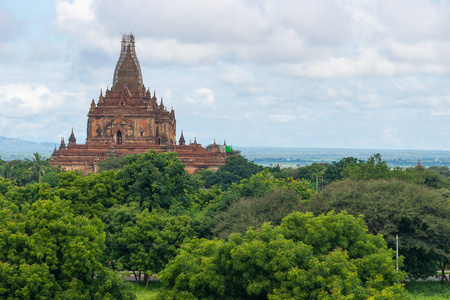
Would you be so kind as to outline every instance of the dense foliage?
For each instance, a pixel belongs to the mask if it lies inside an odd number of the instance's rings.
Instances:
[[[102,266],[100,260],[104,246],[105,235],[103,231],[103,225],[100,219],[96,218],[89,219],[82,216],[74,216],[71,212],[69,202],[56,199],[49,200],[40,200],[31,205],[24,205],[20,211],[17,206],[3,200],[0,215],[0,295],[6,299],[134,299],[133,295],[125,287],[125,283],[113,273]]]
[[[240,155],[235,155],[227,158],[226,164],[220,167],[218,171],[214,172],[207,170],[201,170],[199,173],[201,179],[204,183],[205,187],[209,188],[215,185],[221,186],[222,190],[226,190],[234,183],[239,184],[242,179],[247,179],[256,173],[260,172],[264,169],[262,166],[254,164],[253,162],[249,161],[244,157]]]
[[[364,215],[369,231],[376,234],[382,234],[393,247],[397,234],[400,239],[400,252],[405,258],[406,270],[415,277],[425,277],[436,274],[439,262],[450,258],[449,245],[444,243],[450,241],[450,209],[447,198],[438,190],[397,179],[366,181],[356,181],[348,179],[343,181],[338,181],[331,184],[312,201],[311,207],[315,212],[320,213],[332,210],[340,211],[344,210],[354,215]]]
[[[341,298],[366,299],[370,297],[374,299],[402,299],[403,290],[399,283],[404,277],[403,272],[396,272],[393,258],[394,252],[388,249],[382,237],[368,234],[361,219],[356,219],[348,215],[331,213],[317,217],[307,214],[294,213],[285,218],[280,226],[263,225],[259,230],[250,230],[243,236],[235,234],[230,236],[227,242],[220,240],[193,239],[183,245],[180,253],[161,273],[161,279],[166,286],[166,291],[160,295],[160,299],[308,299]]]
[[[428,168],[389,169],[379,154],[364,161],[349,157],[330,164],[316,164],[288,170],[258,166],[239,155],[232,155],[216,173],[204,170],[189,176],[175,153],[150,153],[112,158],[100,164],[101,173],[86,175],[49,166],[47,160],[36,154],[28,161],[0,162],[0,299],[128,299],[134,297],[116,271],[131,271],[138,281],[147,281],[150,274],[160,273],[165,283],[165,292],[159,296],[166,299],[279,299],[366,298],[381,299],[402,298],[403,290],[398,284],[406,274],[394,272],[393,252],[386,247],[385,239],[391,249],[394,235],[400,235],[400,249],[405,261],[404,269],[416,278],[434,274],[448,263],[449,204],[450,188],[447,169],[442,167]],[[323,177],[324,189],[317,185]],[[365,215],[365,221],[357,216]]]
[[[177,158],[177,154],[171,152],[158,154],[154,149],[141,155],[135,155],[128,157],[126,166],[118,172],[117,176],[125,190],[125,194],[127,202],[138,202],[141,208],[153,209],[158,208],[167,209],[174,206],[183,209],[189,207],[189,193],[193,187],[192,181],[183,165]]]

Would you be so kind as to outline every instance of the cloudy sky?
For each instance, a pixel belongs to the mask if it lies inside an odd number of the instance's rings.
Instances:
[[[116,0],[112,1],[100,0],[0,0],[0,135],[41,142],[45,141],[58,143],[61,136],[69,137],[72,126],[79,143],[85,142],[87,117],[90,101],[112,84],[114,68],[120,53],[121,33],[133,33],[136,37],[136,50],[143,74],[144,83],[176,111],[178,136],[183,129],[187,140],[197,138],[197,142],[207,145],[215,139],[237,146],[261,146],[394,149],[450,149],[450,1],[412,0],[253,0]]]

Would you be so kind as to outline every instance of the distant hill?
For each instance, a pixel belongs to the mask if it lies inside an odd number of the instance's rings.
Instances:
[[[40,143],[32,142],[16,138],[9,138],[0,136],[0,155],[3,160],[23,159],[29,157],[31,157],[33,153],[37,152],[44,156],[48,158],[52,153],[55,146],[55,143],[46,142]]]

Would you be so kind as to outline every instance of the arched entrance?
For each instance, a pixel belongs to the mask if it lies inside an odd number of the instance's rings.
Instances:
[[[120,145],[122,144],[122,135],[121,131],[118,131],[117,134],[117,144]]]

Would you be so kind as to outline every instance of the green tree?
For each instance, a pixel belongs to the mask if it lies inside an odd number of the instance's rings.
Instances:
[[[260,172],[264,169],[262,166],[254,164],[253,162],[249,161],[244,157],[240,155],[232,155],[226,159],[226,164],[220,167],[217,172],[202,172],[205,187],[209,188],[215,185],[221,186],[222,190],[226,190],[230,187],[233,182],[237,184],[243,179],[249,178],[256,173]]]
[[[42,175],[44,175],[46,169],[45,169],[48,164],[48,161],[38,153],[36,153],[38,152],[34,153],[32,158],[30,159],[27,158],[26,161],[33,163],[32,164],[33,171],[36,175],[37,173],[37,182],[39,183],[41,179]]]
[[[384,178],[385,179],[391,177],[390,169],[386,162],[382,160],[381,154],[378,153],[368,158],[367,161],[358,160],[358,163],[352,164],[347,164],[345,168],[343,173],[344,177],[351,178],[357,180],[380,179]]]
[[[347,157],[342,159],[339,162],[335,161],[330,165],[327,168],[324,172],[324,178],[325,184],[327,184],[333,181],[340,180],[347,177],[347,166],[353,166],[357,164],[359,160],[353,157]]]
[[[59,184],[59,179],[58,174],[60,174],[56,171],[49,171],[51,172],[46,172],[43,176],[42,175],[41,182],[46,183],[52,188],[54,188],[58,186]]]
[[[103,224],[98,218],[88,219],[82,216],[74,216],[70,209],[70,203],[56,198],[55,200],[40,200],[31,205],[26,205],[20,210],[13,204],[4,201],[0,214],[0,277],[0,298],[7,299],[133,299],[134,297],[122,280],[102,266],[99,260],[103,252],[105,235],[103,231]]]
[[[170,259],[174,258],[180,245],[188,237],[193,237],[194,232],[190,224],[190,219],[186,216],[164,216],[154,211],[150,213],[147,209],[136,215],[136,221],[127,222],[127,226],[123,227],[121,232],[115,235],[115,240],[110,239],[110,246],[114,248],[113,255],[117,260],[126,269],[134,271],[144,272],[145,275],[157,273],[163,269]]]
[[[83,214],[89,216],[95,215],[99,216],[107,209],[125,201],[124,190],[119,180],[116,178],[117,174],[113,171],[107,171],[96,174],[89,174],[85,176],[80,172],[72,171],[68,172],[63,172],[58,174],[59,180],[59,185],[55,190],[54,194],[63,199],[72,201],[71,207],[76,214]]]
[[[310,199],[315,195],[315,191],[311,189],[311,186],[309,182],[304,180],[295,180],[291,178],[287,179],[283,179],[275,178],[271,172],[267,169],[252,176],[248,179],[241,180],[240,184],[233,184],[229,189],[229,193],[233,193],[237,194],[241,197],[246,197],[261,196],[272,190],[279,187],[283,187],[294,191],[304,200]]]
[[[217,237],[223,239],[227,238],[231,233],[245,233],[250,227],[258,228],[268,221],[273,225],[279,225],[282,219],[292,212],[304,210],[307,205],[295,191],[283,187],[279,187],[267,192],[264,196],[257,197],[241,198],[239,201],[231,203],[227,210],[217,213],[214,217],[214,227],[211,232]]]
[[[151,210],[159,207],[167,210],[172,205],[175,210],[186,209],[190,204],[189,192],[196,187],[189,176],[183,165],[178,159],[177,154],[171,152],[158,154],[154,149],[144,154],[127,157],[128,163],[123,169],[119,171],[117,177],[125,188],[126,198],[128,202],[138,202],[141,208],[147,208]]]
[[[129,161],[129,157],[128,159],[126,155],[120,155],[122,156],[115,157],[111,157],[97,164],[99,168],[99,172],[108,171],[117,171],[125,167]]]
[[[315,194],[308,182],[303,180],[295,180],[291,178],[285,179],[275,178],[273,174],[267,168],[261,172],[252,176],[248,179],[241,180],[240,184],[232,184],[228,191],[222,194],[215,202],[215,204],[209,205],[205,211],[205,215],[210,223],[206,226],[209,230],[213,230],[215,235],[223,237],[228,233],[235,232],[242,232],[245,228],[245,220],[254,220],[247,226],[260,226],[264,221],[277,220],[278,214],[289,213],[283,209],[289,210],[294,207],[304,207]],[[258,201],[261,201],[260,205],[265,205],[251,212],[245,217],[234,218],[236,210],[241,205],[250,209],[256,205],[258,205]],[[287,200],[284,204],[285,208],[280,207],[277,213],[274,213],[273,219],[262,220],[271,213],[266,210],[273,208],[270,198],[274,201],[281,201]],[[296,196],[288,201],[281,191],[277,196],[273,191],[278,189],[285,189],[293,192],[285,192]],[[272,193],[272,196],[263,197],[268,193]],[[229,228],[227,224],[232,224]],[[278,200],[274,199],[280,197]]]
[[[437,173],[446,177],[450,177],[450,169],[446,166],[430,166],[428,169],[428,170],[433,171]]]
[[[21,209],[25,205],[34,203],[42,199],[53,199],[53,194],[48,184],[44,183],[31,183],[24,186],[11,185],[8,191],[4,194],[6,199]]]
[[[32,173],[32,167],[33,167],[32,163],[28,161],[17,160],[13,160],[8,162],[8,163],[11,167],[13,170],[11,179],[15,181],[17,185],[22,186],[24,186],[29,183],[34,181],[37,182],[37,176],[33,176],[33,175],[37,175]]]
[[[303,179],[307,180],[311,182],[316,182],[317,175],[318,176],[323,177],[325,172],[325,171],[330,164],[326,163],[313,163],[310,165],[306,166],[302,166],[298,168],[294,169],[288,169],[284,170],[288,175],[294,179],[299,180]]]
[[[368,227],[371,233],[384,235],[392,248],[394,246],[395,236],[398,235],[400,240],[400,254],[405,257],[405,270],[415,277],[425,277],[436,274],[438,267],[439,261],[444,261],[450,257],[448,240],[450,240],[450,206],[446,197],[438,190],[397,179],[383,180],[355,181],[349,179],[335,182],[326,187],[324,191],[311,201],[311,207],[315,213],[323,213],[331,210],[340,211],[344,210],[355,216],[364,215]]]
[[[311,214],[294,213],[283,220],[280,226],[263,225],[259,230],[250,230],[243,236],[236,234],[230,236],[228,241],[216,240],[193,239],[182,245],[180,252],[161,273],[160,277],[167,290],[159,295],[159,299],[325,299],[404,299],[404,291],[399,283],[406,275],[402,272],[397,273],[393,259],[394,252],[388,249],[382,237],[368,234],[363,220],[344,214],[331,214],[314,218]],[[316,240],[323,235],[332,239],[319,245]]]
[[[366,161],[357,159],[353,157],[347,157],[342,159],[338,162],[334,162],[330,165],[327,168],[324,172],[324,182],[327,184],[333,181],[340,180],[347,178],[351,178],[357,180],[379,179],[384,178],[384,179],[392,177],[394,175],[385,161],[382,160],[381,154],[377,153],[367,159]]]
[[[439,189],[446,188],[450,188],[450,183],[448,179],[444,176],[439,173],[421,166],[417,166],[412,168],[408,168],[402,173],[398,174],[397,178],[405,179],[412,182],[423,185],[426,185],[432,188]]]
[[[13,188],[13,184],[11,180],[10,179],[6,179],[0,178],[0,195],[5,195],[9,190]]]
[[[13,165],[9,163],[5,163],[0,165],[0,177],[1,177],[5,179],[14,179],[15,175],[14,165]]]

